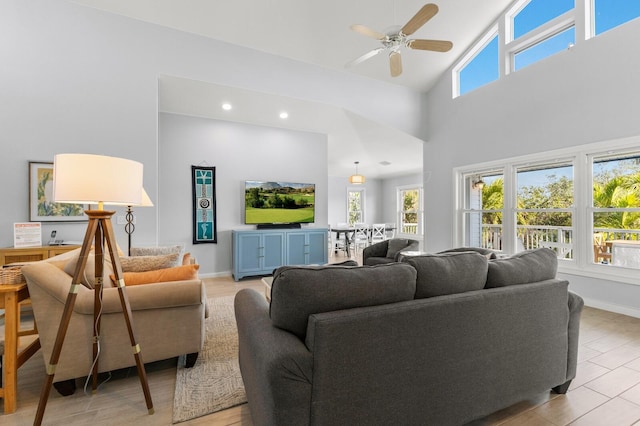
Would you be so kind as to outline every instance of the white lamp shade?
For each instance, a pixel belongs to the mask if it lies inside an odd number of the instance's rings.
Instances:
[[[140,206],[143,207],[150,207],[154,206],[154,205],[144,188],[142,188],[142,198]]]
[[[142,201],[143,165],[135,161],[121,158],[88,154],[57,154],[54,159],[54,180],[53,197],[56,202],[87,204],[131,205],[140,205]]]

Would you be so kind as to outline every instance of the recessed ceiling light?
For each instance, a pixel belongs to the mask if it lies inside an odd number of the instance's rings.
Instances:
[[[384,160],[386,161],[383,161],[379,162],[380,165],[385,166],[391,165],[391,162]]]
[[[222,109],[227,111],[232,109],[232,105],[228,103],[223,103],[222,105]]]
[[[288,113],[284,111],[280,113],[279,116],[281,119],[285,119],[288,118]]]

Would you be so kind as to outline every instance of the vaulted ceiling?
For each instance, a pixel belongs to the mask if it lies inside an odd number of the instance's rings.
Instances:
[[[434,0],[440,11],[410,37],[453,41],[453,48],[445,53],[402,48],[403,73],[395,78],[390,76],[388,56],[383,52],[353,67],[344,67],[347,63],[380,46],[380,41],[352,31],[350,25],[361,24],[379,32],[385,32],[394,26],[402,26],[425,4],[426,0],[324,0],[320,1],[282,0],[242,0],[224,1],[202,0],[70,0],[70,1],[136,19],[208,37],[300,61],[405,86],[421,92],[427,92],[442,75],[496,19],[513,0]],[[350,133],[375,139],[375,124],[352,116],[343,121],[350,130],[324,129],[320,124],[304,130],[334,133],[334,144],[346,150]],[[374,172],[372,177],[396,174],[400,170],[414,171],[421,163],[421,141],[406,134],[406,148],[410,151],[412,146],[416,155],[408,155],[395,159],[395,167]],[[355,145],[348,148],[357,157],[358,150],[385,149],[384,144],[376,144],[375,140],[365,147]],[[331,144],[329,150],[329,175],[336,175],[349,172],[339,167],[332,167]],[[164,106],[168,112],[179,108],[165,101]],[[184,102],[172,91],[176,105]],[[198,115],[223,118],[211,113]],[[210,93],[216,88],[210,85],[205,92]],[[252,117],[245,117],[241,121],[251,122]],[[394,130],[385,128],[385,134]],[[356,138],[361,145],[362,137]]]

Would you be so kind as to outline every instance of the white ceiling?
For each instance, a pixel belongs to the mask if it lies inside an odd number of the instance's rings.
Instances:
[[[393,79],[389,74],[388,58],[383,53],[353,67],[346,68],[345,64],[379,46],[379,42],[350,30],[350,24],[362,24],[381,32],[395,25],[403,25],[428,1],[422,0],[324,0],[319,1],[285,0],[242,0],[224,1],[202,0],[72,0],[70,1],[137,19],[212,38],[300,61],[401,85],[420,91],[428,91],[442,74],[468,49],[473,41],[487,29],[513,0],[434,0],[440,9],[438,14],[413,34],[411,38],[452,40],[454,48],[446,53],[403,49],[402,54],[404,73]],[[366,172],[372,177],[381,177],[421,169],[422,145],[418,139],[342,110],[314,104],[309,106],[298,100],[289,100],[302,110],[314,111],[299,123],[262,123],[259,118],[260,114],[229,118],[219,111],[190,111],[194,115],[311,131],[329,134],[329,175],[339,176],[352,173],[354,157],[362,163],[389,161],[391,166],[378,166]],[[167,77],[161,86],[170,96],[163,102],[165,111],[186,113],[187,105],[207,104],[185,98],[186,93],[198,94],[198,90],[188,90],[193,83]],[[402,158],[395,158],[385,144],[389,137],[404,141],[406,149]],[[221,97],[228,88],[208,84],[204,92]],[[319,117],[341,114],[340,126]],[[257,97],[273,96],[252,92]],[[250,96],[252,93],[243,93],[239,96]],[[185,89],[181,95],[176,88]],[[400,152],[397,145],[393,151]]]

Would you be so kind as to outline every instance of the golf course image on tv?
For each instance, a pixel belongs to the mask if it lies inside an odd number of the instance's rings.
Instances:
[[[299,223],[313,223],[315,214],[315,184],[286,182],[245,181],[245,224],[276,224]]]

